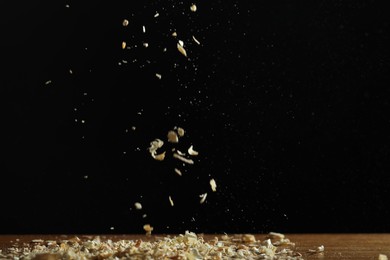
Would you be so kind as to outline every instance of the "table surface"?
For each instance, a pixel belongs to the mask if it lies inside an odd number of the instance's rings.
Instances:
[[[379,254],[383,254],[390,258],[390,233],[386,234],[284,234],[286,238],[295,243],[295,251],[302,253],[304,259],[378,259]],[[91,237],[98,236],[102,239],[110,239],[114,241],[123,239],[126,240],[141,239],[145,241],[154,237],[166,236],[168,234],[153,234],[151,237],[144,234],[127,234],[121,235],[103,234],[99,235],[95,234],[77,234],[55,235],[39,234],[17,235],[0,235],[0,250],[4,250],[9,247],[13,246],[15,243],[30,242],[35,239],[50,240],[58,240],[71,238],[76,236],[82,239],[91,239]],[[316,248],[323,245],[325,249],[324,254],[309,254],[307,250]],[[206,241],[220,235],[216,234],[202,234]],[[255,234],[256,238],[262,240],[266,239],[267,234]],[[173,233],[168,235],[175,236]]]

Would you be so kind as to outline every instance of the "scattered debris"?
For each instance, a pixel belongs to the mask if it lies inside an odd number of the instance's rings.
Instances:
[[[192,159],[188,159],[182,156],[177,153],[175,153],[174,152],[173,157],[182,161],[188,164],[194,164],[194,161]]]
[[[194,4],[193,3],[190,7],[190,9],[192,12],[196,12],[197,10],[197,6]]]
[[[181,45],[179,44],[181,43],[177,43],[177,48],[181,54],[182,54],[186,57],[187,57],[187,53],[183,46]]]
[[[126,47],[126,42],[124,40],[122,43],[122,49],[125,49]]]
[[[192,37],[196,44],[197,43],[199,46],[200,44],[200,43],[193,35]]]
[[[188,149],[188,154],[193,155],[191,156],[195,156],[199,154],[197,151],[193,150],[193,145],[191,145]]]
[[[174,171],[180,176],[182,176],[182,173],[179,169],[175,168]]]
[[[126,19],[124,19],[122,23],[123,26],[125,27],[129,25],[129,21]]]
[[[162,75],[158,73],[155,74],[158,79],[161,79],[162,77]]]
[[[151,226],[149,225],[151,224],[145,224],[143,227],[144,231],[145,229],[146,235],[151,235],[152,232],[154,228]]]
[[[169,201],[172,207],[174,206],[174,203],[170,195],[169,197]]]

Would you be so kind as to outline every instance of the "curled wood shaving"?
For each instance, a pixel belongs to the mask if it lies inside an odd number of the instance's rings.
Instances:
[[[193,149],[193,145],[191,145],[188,149],[188,154],[192,155],[193,156],[199,155],[198,154],[198,152]]]
[[[202,199],[200,199],[200,204],[203,204],[205,201],[207,197],[207,193],[205,193],[198,196]]]

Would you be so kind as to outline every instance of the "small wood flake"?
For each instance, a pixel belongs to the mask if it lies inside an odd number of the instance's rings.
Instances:
[[[174,206],[174,203],[170,195],[169,197],[169,201],[172,207]]]
[[[383,254],[379,254],[378,259],[379,260],[388,260],[388,259],[387,255]]]
[[[126,42],[124,40],[122,43],[122,49],[125,49],[126,47]]]
[[[188,154],[193,155],[191,156],[195,156],[199,154],[198,152],[193,149],[193,145],[191,145],[188,149]]]
[[[193,36],[192,35],[193,40],[199,45],[200,45],[200,42]]]
[[[193,3],[190,7],[190,9],[192,12],[196,12],[197,10],[197,6],[194,4]]]
[[[177,175],[182,176],[182,173],[179,169],[175,168],[174,170],[176,174],[179,174]]]
[[[189,164],[194,164],[194,161],[190,159],[188,159],[176,153],[175,154],[174,152],[173,157],[182,161]]]
[[[126,19],[124,19],[122,23],[123,26],[125,27],[129,25],[129,21]]]
[[[138,202],[135,202],[134,205],[135,209],[140,210],[142,209],[142,204]]]
[[[200,199],[200,204],[203,204],[205,202],[207,195],[207,193],[205,193],[198,196],[202,199]]]
[[[146,33],[146,27],[144,26],[142,26],[142,29],[143,33]]]
[[[213,192],[216,192],[216,186],[217,188],[216,181],[213,179],[211,179],[209,183],[210,183],[211,188]]]
[[[187,57],[187,53],[183,46],[181,45],[179,44],[181,43],[177,43],[177,48],[181,54],[182,54],[186,57]]]
[[[158,79],[161,79],[162,77],[162,75],[158,73],[155,74]]]

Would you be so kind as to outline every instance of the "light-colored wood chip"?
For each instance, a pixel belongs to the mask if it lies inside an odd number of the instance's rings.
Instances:
[[[125,49],[126,47],[126,42],[124,40],[122,43],[122,49]]]
[[[158,79],[161,79],[162,77],[162,75],[158,73],[155,74]]]
[[[183,128],[179,127],[175,128],[179,136],[179,137],[183,137],[185,132]]]
[[[199,154],[198,152],[193,149],[193,145],[191,145],[188,149],[188,154],[193,155],[191,156],[195,156]]]
[[[174,170],[177,175],[182,176],[182,173],[179,169],[175,168]]]
[[[146,27],[144,26],[142,26],[142,29],[143,33],[146,33]]]
[[[193,3],[190,7],[190,9],[192,12],[196,12],[197,10],[197,6],[194,4]]]
[[[216,181],[213,179],[211,179],[209,183],[210,183],[211,188],[213,192],[216,192],[217,184],[216,186]]]
[[[388,259],[387,255],[383,254],[379,254],[378,259],[379,260],[388,260]]]
[[[182,161],[188,164],[194,164],[194,161],[192,159],[188,159],[182,156],[177,153],[175,153],[174,152],[173,157]]]
[[[169,197],[169,201],[172,207],[174,206],[174,203],[170,195]]]
[[[178,140],[178,136],[176,132],[177,131],[171,130],[169,130],[167,136],[168,142],[174,143],[178,143],[179,139]]]
[[[143,45],[146,49],[149,45],[149,44],[145,42],[144,44],[143,42]]]
[[[145,224],[143,227],[144,231],[145,229],[146,235],[151,235],[152,232],[154,228],[149,224]]]
[[[153,158],[159,161],[163,161],[165,159],[166,151],[163,152],[159,154],[154,155]]]
[[[207,193],[205,193],[198,196],[202,199],[200,199],[200,204],[203,204],[205,202],[207,195]]]
[[[183,46],[181,46],[178,42],[177,44],[177,49],[178,49],[180,53],[186,57],[187,57],[187,53]]]
[[[125,27],[129,25],[129,21],[126,19],[124,19],[122,23],[123,26]]]
[[[135,209],[140,210],[142,209],[142,204],[138,202],[135,202],[134,205]]]
[[[177,32],[173,32],[172,35],[173,37],[177,37]]]
[[[195,43],[198,43],[196,44],[200,45],[200,43],[193,35],[192,37]]]

